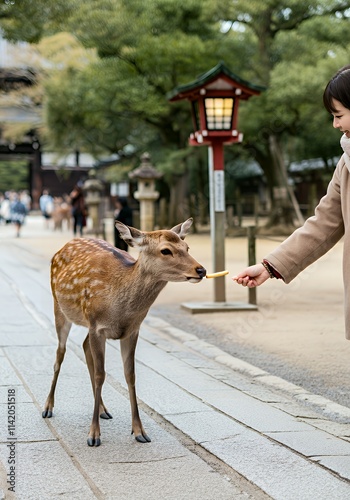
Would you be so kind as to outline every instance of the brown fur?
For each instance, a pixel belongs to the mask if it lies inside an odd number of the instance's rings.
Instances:
[[[53,229],[62,231],[64,223],[66,225],[66,229],[69,230],[71,226],[71,208],[70,204],[61,197],[54,198],[54,208],[52,214],[52,218],[54,226]]]
[[[117,222],[116,226],[128,245],[140,247],[140,253],[137,261],[126,252],[115,248],[104,241],[84,238],[72,240],[53,256],[51,268],[51,285],[54,302],[55,320],[58,339],[58,346],[53,380],[43,413],[43,417],[51,417],[54,405],[54,394],[57,380],[66,349],[66,343],[72,323],[88,327],[88,334],[83,345],[95,397],[95,405],[88,440],[89,446],[100,445],[99,415],[103,418],[112,418],[102,400],[101,394],[105,375],[104,363],[106,339],[119,339],[121,343],[121,351],[124,367],[124,371],[129,390],[132,418],[132,431],[139,442],[150,441],[142,425],[138,410],[135,387],[134,355],[140,326],[150,307],[168,281],[178,282],[187,281],[194,283],[200,282],[206,273],[205,269],[189,255],[187,244],[183,241],[193,220],[189,219],[170,230],[142,232]]]

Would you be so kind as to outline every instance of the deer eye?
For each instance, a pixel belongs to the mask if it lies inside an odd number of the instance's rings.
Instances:
[[[161,250],[161,254],[166,255],[172,255],[172,253],[170,249],[166,248],[165,248]]]

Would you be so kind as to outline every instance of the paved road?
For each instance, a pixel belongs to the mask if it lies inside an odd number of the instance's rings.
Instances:
[[[212,298],[212,284],[209,280],[197,287],[187,287],[175,284],[169,284],[157,300],[153,309],[153,314],[159,314],[162,318],[199,337],[218,346],[225,351],[288,381],[337,402],[350,408],[350,342],[345,339],[344,326],[342,265],[343,243],[341,242],[327,254],[297,277],[289,286],[280,281],[270,280],[257,289],[259,310],[255,311],[239,311],[223,313],[190,314],[181,314],[181,306],[176,299],[176,291],[181,298],[181,302],[207,300]],[[244,269],[247,262],[247,244],[244,237],[226,240],[226,266],[232,274]],[[208,236],[200,235],[189,239],[191,250],[198,260],[204,259],[206,267],[211,270],[211,260],[204,250],[209,246]],[[231,302],[240,301],[247,302],[247,290],[232,283],[229,276],[226,280],[227,300]],[[260,237],[257,241],[257,259],[261,259],[279,243],[283,238],[268,239]]]
[[[50,383],[56,343],[52,318],[52,304],[48,286],[48,256],[69,236],[43,232],[39,220],[30,220],[22,239],[14,240],[10,228],[0,228],[0,340],[0,423],[0,497],[11,498],[6,481],[12,442],[9,435],[7,396],[16,390],[16,482],[17,498],[72,498],[233,499],[350,499],[350,475],[349,410],[291,384],[237,358],[182,328],[178,322],[166,322],[157,309],[152,310],[143,325],[137,352],[137,386],[144,425],[152,438],[152,444],[140,445],[130,435],[130,411],[120,359],[118,342],[109,342],[106,361],[107,377],[104,390],[106,403],[114,416],[113,421],[102,422],[102,446],[93,450],[85,445],[92,409],[92,395],[81,348],[85,330],[74,327],[58,385],[54,418],[48,421],[41,418],[41,410]]]

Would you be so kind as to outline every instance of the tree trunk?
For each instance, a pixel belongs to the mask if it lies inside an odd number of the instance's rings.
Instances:
[[[281,147],[276,136],[271,134],[269,137],[269,149],[273,166],[274,179],[273,180],[271,194],[273,202],[272,210],[268,222],[268,227],[280,225],[289,226],[295,226],[295,219],[299,226],[303,224],[304,220],[292,188],[288,182],[288,178],[284,160]]]
[[[191,215],[189,214],[188,191],[187,193],[188,176],[186,172],[185,174],[181,176],[173,175],[172,180],[170,187],[169,215],[169,226],[173,226],[181,222],[186,219]]]

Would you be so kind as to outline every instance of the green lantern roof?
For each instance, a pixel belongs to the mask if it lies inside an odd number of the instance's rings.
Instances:
[[[215,81],[220,79],[221,75],[226,82],[231,82],[231,86],[236,86],[242,90],[242,94],[241,98],[246,98],[252,95],[258,95],[267,88],[265,87],[253,84],[243,79],[232,72],[231,72],[223,62],[219,62],[216,66],[201,75],[194,81],[177,87],[169,93],[168,97],[170,101],[173,101],[189,97],[193,93],[201,88],[210,86]]]

